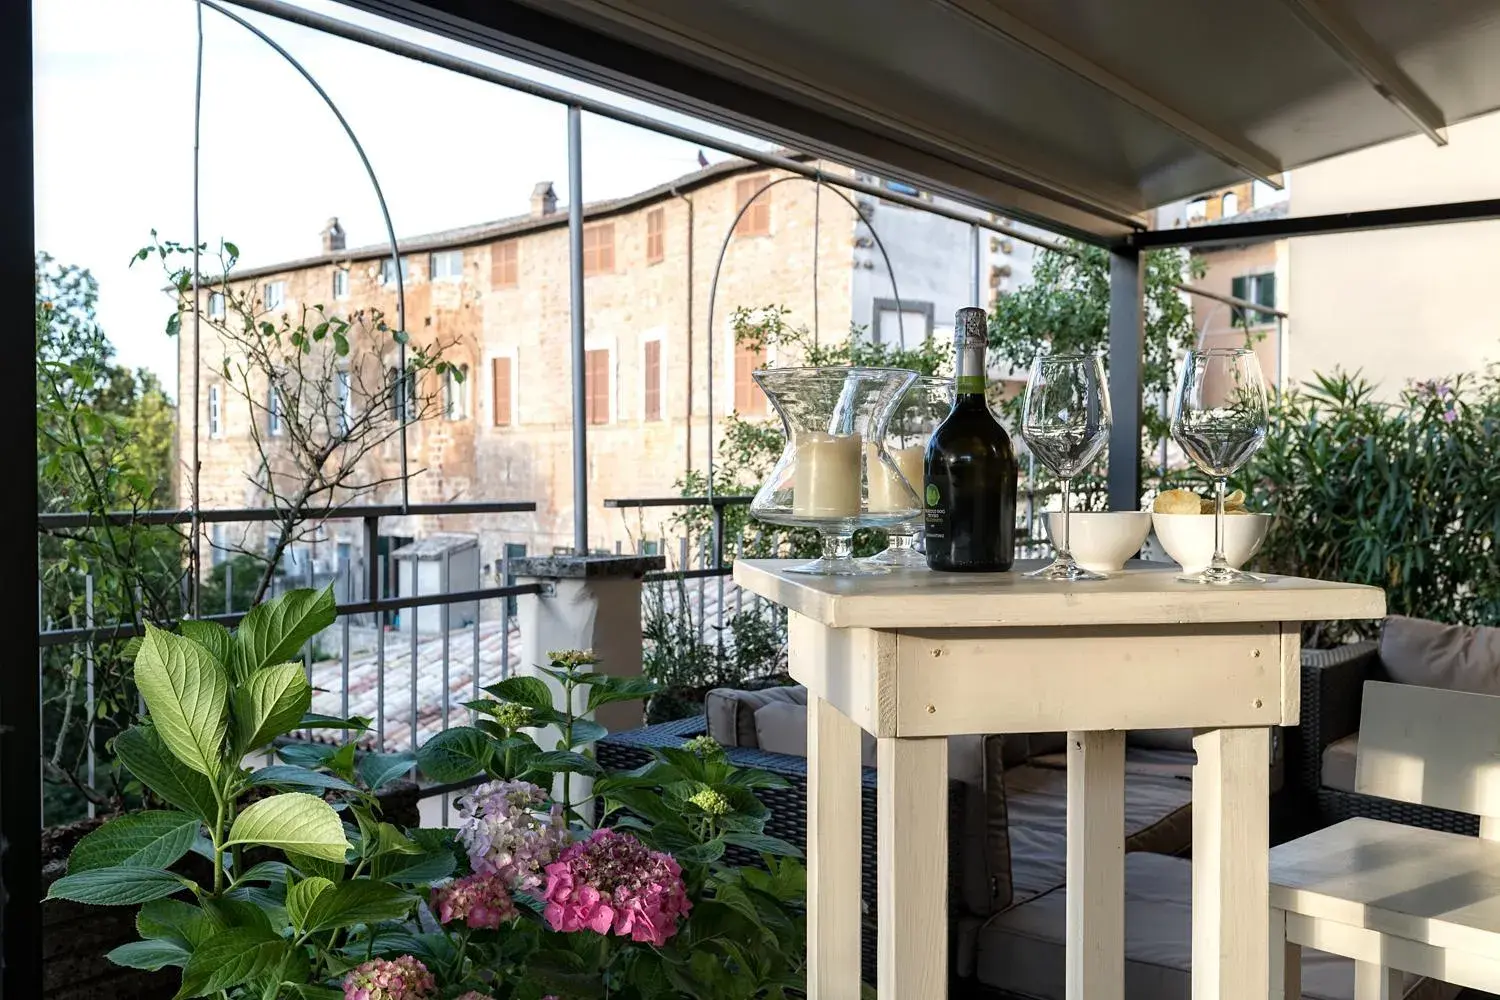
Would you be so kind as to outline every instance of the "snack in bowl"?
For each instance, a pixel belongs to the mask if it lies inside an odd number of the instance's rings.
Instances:
[[[1200,513],[1201,499],[1196,492],[1188,489],[1173,489],[1162,492],[1155,500],[1153,506],[1153,513],[1172,514],[1196,514]]]
[[[1192,490],[1165,491],[1155,502],[1152,515],[1154,532],[1162,550],[1190,575],[1208,567],[1213,555],[1215,526],[1215,501],[1202,499]],[[1247,510],[1245,492],[1237,490],[1225,496],[1225,514],[1224,527],[1225,562],[1238,570],[1254,556],[1264,541],[1272,515]],[[1163,499],[1171,510],[1163,510]]]
[[[1248,513],[1245,503],[1245,495],[1243,490],[1237,489],[1225,496],[1224,505],[1225,514],[1244,514]],[[1213,515],[1215,511],[1215,501],[1212,497],[1201,500],[1199,514]]]

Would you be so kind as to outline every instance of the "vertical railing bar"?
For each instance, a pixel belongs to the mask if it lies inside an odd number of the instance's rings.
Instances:
[[[698,601],[698,634],[701,640],[707,637],[707,579],[700,575],[697,579]],[[700,570],[707,568],[708,556],[708,540],[700,536],[697,547],[697,564],[695,568]]]
[[[312,657],[313,645],[317,638],[316,634],[304,644],[302,650],[305,676],[311,690],[313,684]],[[316,589],[313,559],[313,549],[310,544],[307,550],[307,559],[306,582],[308,589]],[[314,732],[310,728],[305,731],[305,737],[310,741],[314,739]]]
[[[477,700],[480,695],[481,683],[480,679],[482,602],[477,600],[474,605],[475,610],[473,628],[473,639],[471,676],[472,700]],[[470,715],[471,725],[477,718],[477,713],[471,710]]]
[[[350,677],[352,616],[347,614],[341,618],[341,716],[346,719],[350,716]],[[351,559],[346,555],[340,560],[343,582],[344,598],[346,602],[353,602],[353,579]],[[351,730],[341,730],[341,742],[347,742],[351,736]]]
[[[450,685],[450,637],[449,633],[451,604],[443,603],[440,607],[441,649],[442,662],[441,667],[441,677],[442,689],[440,702],[442,715],[440,730],[445,732],[449,727],[449,716],[451,696]],[[446,553],[440,563],[440,583],[441,593],[445,595],[451,593],[449,582],[449,562]],[[449,794],[445,792],[441,798],[441,825],[446,828],[448,824]]]
[[[225,578],[225,601],[224,612],[227,614],[233,614],[233,564],[232,559],[226,558],[224,580]]]
[[[736,586],[735,593],[736,615],[743,614],[743,597],[744,593],[743,588]],[[744,539],[742,535],[736,542],[736,560],[743,558],[744,546]]]
[[[376,645],[377,692],[376,721],[377,752],[386,752],[385,731],[386,659],[386,640],[383,612],[377,611],[373,614]],[[376,533],[369,530],[369,518],[366,522],[366,556],[369,566],[367,581],[371,599],[379,599],[383,596],[381,583],[382,575],[379,569],[384,563],[378,556],[374,547]]]
[[[38,695],[37,713],[39,721],[42,717],[41,693],[44,689],[43,682],[45,678],[45,649],[38,645],[37,673]],[[43,584],[39,573],[37,588],[37,620],[39,624],[45,623],[45,628],[50,631],[53,627],[53,619],[44,616],[45,605]],[[39,814],[42,826],[46,828],[45,795],[40,795]],[[45,740],[45,734],[39,726],[37,733],[39,739]]]
[[[713,550],[713,569],[718,570],[724,569],[724,510],[722,505],[717,503],[712,506]],[[723,651],[723,635],[725,603],[725,577],[719,574],[716,578],[717,596],[716,619],[718,634],[718,647],[721,655]]]
[[[135,586],[135,604],[136,612],[134,621],[138,634],[142,633],[145,614],[144,591],[142,584],[138,583]],[[144,696],[138,691],[137,697],[138,705],[138,714],[144,715],[146,711]]]
[[[405,609],[410,613],[410,719],[409,748],[414,754],[418,745],[419,699],[418,685],[419,659],[419,610],[416,606]],[[410,560],[412,585],[411,597],[420,597],[420,560],[414,552]],[[403,621],[407,618],[403,612]]]
[[[511,617],[507,600],[502,598],[501,607],[502,626],[501,631],[501,661],[500,680],[508,679],[510,672],[509,654],[510,648],[510,631]]]
[[[95,771],[96,765],[94,727],[96,714],[95,693],[95,644],[90,640],[85,647],[85,684],[87,784],[91,793],[95,788]],[[95,626],[94,611],[94,578],[91,572],[85,574],[85,626],[92,630]],[[87,804],[87,816],[92,819],[96,814],[96,806],[91,796]]]

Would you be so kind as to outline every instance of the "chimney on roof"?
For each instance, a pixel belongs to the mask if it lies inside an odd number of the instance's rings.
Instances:
[[[346,245],[346,236],[336,217],[332,217],[328,221],[321,235],[322,248],[325,253],[330,253],[344,250]]]
[[[536,218],[552,214],[557,211],[557,198],[551,181],[541,181],[536,184],[530,197],[531,215]]]

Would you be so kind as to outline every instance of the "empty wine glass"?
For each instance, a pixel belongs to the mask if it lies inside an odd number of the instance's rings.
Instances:
[[[1214,584],[1263,581],[1260,577],[1229,567],[1224,554],[1224,501],[1228,476],[1243,466],[1262,444],[1268,429],[1267,399],[1260,364],[1255,352],[1248,348],[1218,348],[1191,352],[1184,365],[1171,431],[1174,438],[1197,467],[1216,481],[1214,553],[1209,567],[1202,572],[1178,577],[1184,581]]]
[[[1055,557],[1051,564],[1026,576],[1067,582],[1105,579],[1103,575],[1081,568],[1070,553],[1071,479],[1088,466],[1103,448],[1109,433],[1110,413],[1106,380],[1101,359],[1096,354],[1038,355],[1032,367],[1024,399],[1022,435],[1032,453],[1062,481],[1062,540],[1054,539]]]

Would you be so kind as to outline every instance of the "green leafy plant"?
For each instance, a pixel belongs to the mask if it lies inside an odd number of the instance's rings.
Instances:
[[[53,884],[49,897],[103,905],[141,905],[136,924],[143,938],[109,954],[117,964],[143,969],[181,968],[180,997],[214,996],[319,998],[333,994],[316,983],[342,974],[370,949],[378,926],[410,916],[418,900],[412,888],[454,871],[452,850],[422,847],[379,817],[373,788],[402,772],[355,764],[355,744],[282,747],[283,763],[253,769],[245,763],[296,729],[362,729],[367,722],[309,715],[311,690],[299,662],[287,662],[303,644],[335,620],[332,591],[297,590],[253,609],[234,633],[214,623],[186,621],[178,634],[149,625],[135,657],[134,676],[148,715],[114,739],[114,753],[151,799],[164,806],[117,817],[83,838],[70,855],[68,874]]]
[[[1251,501],[1276,514],[1256,564],[1271,572],[1368,584],[1384,588],[1390,612],[1456,623],[1493,625],[1500,621],[1500,576],[1495,572],[1500,532],[1500,466],[1493,458],[1500,450],[1500,365],[1480,373],[1414,385],[1401,392],[1395,403],[1379,400],[1374,387],[1356,374],[1321,375],[1297,391],[1286,393],[1273,409],[1270,435],[1239,478]],[[1336,622],[1310,625],[1304,638],[1309,645],[1322,645],[1366,634],[1372,623]]]

